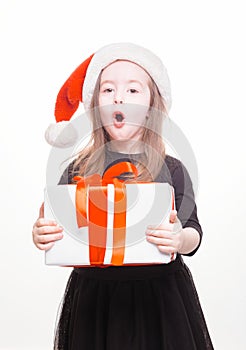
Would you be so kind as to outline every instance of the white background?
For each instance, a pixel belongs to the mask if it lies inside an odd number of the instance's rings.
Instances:
[[[50,148],[45,141],[43,135],[48,124],[53,121],[53,112],[56,95],[59,89],[70,73],[86,58],[103,45],[119,41],[129,41],[148,47],[161,57],[168,69],[172,85],[173,105],[170,116],[184,132],[193,147],[199,167],[199,189],[197,195],[199,216],[204,232],[203,244],[195,257],[185,259],[192,272],[213,342],[216,350],[245,349],[246,297],[245,247],[246,241],[244,197],[246,197],[245,128],[246,106],[245,102],[246,68],[245,34],[246,29],[244,1],[189,0],[156,1],[73,1],[53,0],[49,1],[5,0],[0,4],[1,52],[0,58],[1,118],[0,136],[1,176],[1,214],[0,333],[0,349],[51,350],[57,310],[71,269],[45,266],[43,252],[38,251],[32,243],[31,230],[43,198],[46,164]]]

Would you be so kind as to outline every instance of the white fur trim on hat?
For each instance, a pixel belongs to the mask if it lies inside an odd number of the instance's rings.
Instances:
[[[82,96],[85,110],[89,110],[90,105],[96,83],[101,70],[113,62],[120,59],[133,62],[144,68],[154,80],[165,102],[167,110],[169,111],[171,106],[171,94],[170,81],[165,67],[160,59],[153,53],[149,50],[143,47],[130,43],[117,43],[105,46],[95,53],[88,67],[84,82]]]
[[[71,123],[72,122],[66,121],[62,121],[55,124],[50,124],[45,133],[45,138],[48,143],[53,146],[60,148],[66,148],[71,146],[75,144],[78,138],[78,134],[76,130]]]

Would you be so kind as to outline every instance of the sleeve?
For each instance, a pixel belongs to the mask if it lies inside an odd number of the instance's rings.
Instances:
[[[181,222],[183,228],[187,227],[191,227],[197,230],[200,236],[200,241],[198,247],[194,250],[188,254],[183,255],[191,256],[195,254],[198,249],[200,245],[203,234],[202,230],[197,214],[197,207],[195,202],[195,198],[192,184],[191,179],[189,175],[187,170],[180,161],[178,165],[174,170],[172,176],[172,181],[175,192],[175,196],[176,208],[178,215],[178,217]]]

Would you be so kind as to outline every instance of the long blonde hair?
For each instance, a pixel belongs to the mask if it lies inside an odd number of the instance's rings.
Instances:
[[[144,161],[138,164],[137,163],[139,181],[153,181],[159,173],[163,164],[165,157],[165,146],[161,135],[161,131],[164,119],[167,113],[163,99],[153,79],[149,75],[150,101],[150,109],[144,127],[143,135],[141,141],[144,145]],[[74,163],[73,169],[76,170],[76,175],[79,174],[83,176],[89,175],[94,173],[98,173],[102,175],[105,168],[105,146],[111,141],[109,135],[101,123],[100,112],[98,106],[101,76],[102,71],[97,80],[92,99],[90,108],[90,112],[92,123],[92,134],[87,146],[83,150],[79,152],[78,156]]]

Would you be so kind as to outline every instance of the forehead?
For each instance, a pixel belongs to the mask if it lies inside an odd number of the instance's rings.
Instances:
[[[135,63],[130,61],[124,60],[117,60],[109,65],[103,69],[101,77],[101,81],[106,80],[120,79],[129,80],[134,79],[139,80],[142,82],[147,82],[151,79],[150,78],[148,74],[142,67]]]

